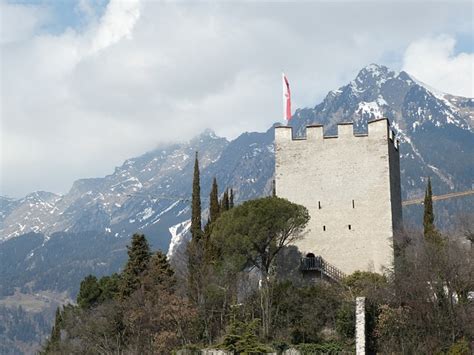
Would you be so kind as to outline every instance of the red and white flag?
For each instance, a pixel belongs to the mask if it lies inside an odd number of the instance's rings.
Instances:
[[[284,117],[288,122],[291,118],[291,96],[289,83],[287,78],[283,72],[282,74],[283,94],[283,115]]]

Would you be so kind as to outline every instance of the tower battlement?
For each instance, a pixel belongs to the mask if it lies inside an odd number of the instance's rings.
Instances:
[[[393,236],[402,225],[399,155],[399,143],[389,125],[388,119],[384,118],[368,122],[368,134],[354,134],[353,123],[342,123],[337,125],[337,136],[325,136],[323,125],[307,125],[305,138],[294,138],[292,127],[281,126],[275,128],[275,187],[277,195],[306,207],[311,217],[303,239],[297,241],[296,245],[302,253],[318,255],[348,274],[360,270],[381,272],[393,265]]]
[[[293,138],[293,128],[289,126],[277,126],[275,129],[275,142],[292,141],[298,142],[305,141],[320,141],[339,138],[340,139],[353,139],[374,138],[379,139],[383,138],[389,140],[393,143],[393,147],[398,151],[399,147],[399,142],[394,131],[390,128],[388,118],[383,118],[374,120],[368,122],[368,134],[356,134],[354,131],[352,122],[337,124],[337,135],[333,136],[324,136],[324,125],[310,125],[306,126],[306,137]]]

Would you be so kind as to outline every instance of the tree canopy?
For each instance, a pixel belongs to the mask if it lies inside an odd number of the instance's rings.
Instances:
[[[306,208],[277,197],[268,197],[259,199],[248,201],[226,212],[216,221],[212,233],[212,242],[228,256],[237,255],[244,259],[246,266],[256,266],[263,274],[268,274],[273,260],[281,249],[302,237],[302,233],[310,218]]]

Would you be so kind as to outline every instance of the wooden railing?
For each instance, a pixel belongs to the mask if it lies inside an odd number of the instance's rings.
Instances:
[[[302,257],[301,261],[300,269],[303,271],[318,271],[333,280],[339,282],[346,276],[343,272],[336,267],[326,261],[320,256],[316,256],[314,257]]]

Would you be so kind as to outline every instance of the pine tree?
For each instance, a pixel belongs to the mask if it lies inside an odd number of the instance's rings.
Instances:
[[[107,276],[102,277],[98,282],[100,289],[101,293],[99,299],[99,303],[115,299],[120,295],[121,276],[117,273]]]
[[[145,277],[144,276],[146,287],[150,289],[157,286],[170,290],[171,287],[173,287],[176,281],[174,277],[174,272],[170,265],[168,261],[167,256],[160,251],[157,251],[151,258],[149,264]]]
[[[425,192],[424,203],[424,215],[423,219],[424,233],[425,238],[429,238],[432,237],[435,231],[434,220],[433,204],[432,199],[432,192],[431,181],[429,177],[427,187]]]
[[[202,234],[201,217],[201,209],[200,186],[200,176],[199,167],[198,154],[196,151],[195,159],[193,180],[192,195],[192,208],[191,227],[191,231],[192,237],[196,242],[200,238]]]
[[[101,290],[98,281],[96,277],[92,275],[88,275],[83,281],[81,281],[79,293],[77,297],[77,302],[79,306],[84,309],[90,308],[97,304],[101,295]]]
[[[216,221],[219,215],[220,210],[219,206],[218,195],[218,187],[216,178],[214,177],[210,194],[210,206],[209,211],[210,219],[208,223],[209,225],[209,222],[212,223]]]
[[[234,195],[232,187],[230,190],[229,203],[229,209],[232,209],[234,206]]]
[[[123,271],[120,292],[121,297],[123,298],[127,297],[137,290],[140,284],[140,277],[147,268],[151,255],[149,246],[146,237],[142,234],[133,234],[131,246],[127,246],[129,258]]]

